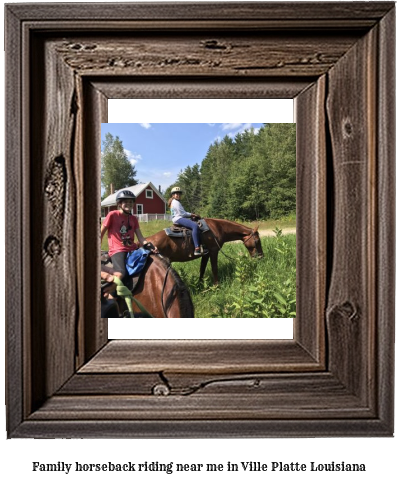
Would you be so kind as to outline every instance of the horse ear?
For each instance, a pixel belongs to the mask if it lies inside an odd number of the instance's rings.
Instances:
[[[259,223],[258,223],[253,230],[255,232],[257,232],[259,227]]]

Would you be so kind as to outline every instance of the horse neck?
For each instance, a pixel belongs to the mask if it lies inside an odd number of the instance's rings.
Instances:
[[[177,317],[194,317],[194,310],[190,295],[183,281],[173,268],[169,269],[170,265],[165,263],[159,256],[155,255],[153,259],[157,272],[161,274],[161,280],[164,281],[164,273],[168,271],[168,276],[165,282],[165,286],[163,299],[168,317],[172,318]]]
[[[223,242],[229,242],[239,240],[243,240],[244,237],[250,235],[252,231],[252,229],[238,223],[225,220],[215,220],[219,233],[220,237]]]

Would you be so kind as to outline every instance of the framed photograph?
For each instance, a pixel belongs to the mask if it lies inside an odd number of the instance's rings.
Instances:
[[[126,278],[126,286],[134,288],[134,297],[156,318],[143,325],[129,319],[121,320],[114,316],[130,317],[123,297],[117,300],[105,297],[111,287],[103,283],[102,318],[108,313],[108,338],[183,339],[245,339],[292,338],[296,301],[296,240],[295,231],[296,187],[296,126],[293,122],[293,100],[229,99],[154,99],[132,100],[109,100],[108,113],[109,123],[101,125],[102,148],[101,207],[103,225],[108,214],[123,220],[110,240],[105,233],[101,245],[103,260],[107,259],[103,270],[113,272],[107,253],[111,245],[119,250],[115,241],[119,228],[125,233],[123,212],[117,212],[116,199],[123,187],[135,195],[132,212],[146,240],[155,243],[163,263],[165,257],[171,259],[160,270],[159,286],[155,290],[150,281],[151,268],[159,259],[150,259],[138,278]],[[201,216],[200,237],[208,255],[193,260],[193,248],[188,235],[180,228],[174,231],[170,206],[171,189],[178,186],[183,192],[179,199],[184,209]],[[178,279],[191,295],[192,307],[174,307],[176,302],[183,304],[187,294],[175,294],[174,279]],[[165,326],[164,318],[201,318],[200,322],[175,319],[172,326]],[[251,120],[253,123],[217,123],[222,115],[225,120]],[[175,271],[171,286],[167,288],[165,284],[170,269]],[[216,262],[220,284],[214,286],[213,271]],[[133,303],[135,318],[141,319],[142,311]],[[198,279],[204,268],[204,279]],[[268,123],[260,122],[266,115]],[[139,249],[133,256],[142,254]],[[152,123],[140,123],[146,119]]]
[[[394,88],[395,7],[393,2],[258,3],[227,3],[149,4],[13,4],[6,5],[6,199],[15,211],[6,214],[6,275],[13,276],[7,286],[6,308],[7,383],[7,426],[9,438],[229,437],[340,436],[393,436],[394,306],[394,194],[395,137]],[[293,340],[108,340],[106,320],[101,320],[98,293],[100,282],[100,124],[107,121],[107,100],[112,99],[245,99],[294,98],[297,129],[297,304]]]

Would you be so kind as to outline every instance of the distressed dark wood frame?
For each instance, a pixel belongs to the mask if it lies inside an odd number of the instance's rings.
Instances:
[[[13,212],[6,215],[6,275],[14,277],[7,281],[7,424],[9,437],[202,437],[239,436],[391,436],[393,432],[394,306],[394,168],[395,161],[394,64],[395,11],[393,2],[344,3],[300,4],[278,3],[190,4],[11,4],[6,6],[6,202]],[[107,341],[106,324],[99,318],[96,271],[99,259],[99,207],[91,203],[100,200],[99,152],[101,123],[107,119],[107,98],[146,98],[295,98],[297,118],[298,214],[298,311],[293,341]]]

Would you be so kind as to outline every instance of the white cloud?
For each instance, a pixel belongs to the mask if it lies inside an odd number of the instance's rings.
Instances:
[[[164,172],[163,175],[164,176],[168,178],[170,178],[172,174],[171,172]]]
[[[231,123],[229,124],[225,123],[227,124],[222,124],[222,127],[225,131],[229,130],[231,131],[227,134],[230,138],[234,138],[238,133],[243,133],[243,132],[252,128],[252,123]],[[260,130],[258,129],[254,129],[256,134]]]
[[[244,125],[248,125],[249,124],[235,123],[223,123],[222,126],[222,130],[226,131],[238,129],[242,126]]]
[[[148,129],[152,126],[151,125],[150,123],[140,123],[140,124],[143,128]]]
[[[135,154],[131,151],[127,149],[124,149],[124,151],[129,160],[132,165],[134,165],[139,162],[142,158],[143,157],[139,154]]]

